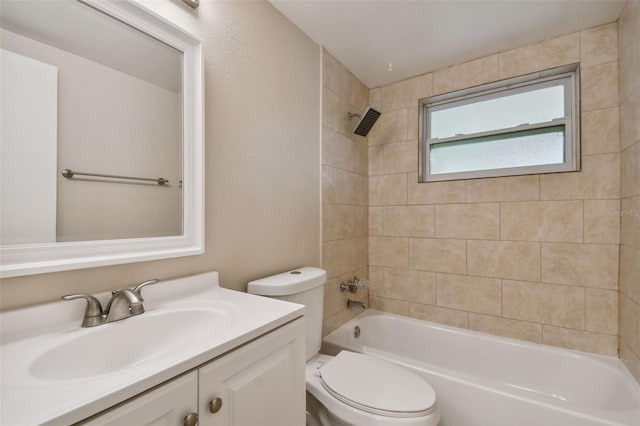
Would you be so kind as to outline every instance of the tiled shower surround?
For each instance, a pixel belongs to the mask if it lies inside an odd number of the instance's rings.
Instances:
[[[363,278],[368,264],[370,308],[488,333],[589,352],[615,356],[619,352],[636,377],[640,377],[640,216],[623,213],[640,210],[640,117],[640,91],[638,2],[630,2],[619,21],[471,61],[368,91],[368,103],[383,113],[366,140],[352,134],[346,111],[362,111],[367,101],[362,84],[325,51],[323,57],[323,265],[329,272],[325,303],[325,334],[360,312],[344,310],[346,295],[338,292],[338,283],[356,273]],[[581,95],[581,172],[574,172],[426,183],[418,183],[418,99],[572,63],[580,63]],[[363,229],[363,207],[368,205],[368,229]],[[368,162],[368,181],[363,170],[363,161]]]
[[[323,334],[326,334],[361,312],[346,309],[347,297],[362,301],[367,301],[367,290],[361,291],[356,294],[340,293],[338,289],[340,282],[350,280],[355,276],[365,280],[368,276],[368,241],[367,236],[368,218],[368,182],[367,139],[353,133],[354,122],[347,120],[348,112],[361,113],[366,107],[368,99],[368,89],[327,52],[323,50],[322,55],[323,70],[322,77],[322,237],[322,248],[323,268],[327,270],[328,279],[325,290]]]
[[[617,24],[613,23],[479,59],[370,91],[370,102],[383,110],[381,121],[369,136],[369,226],[370,304],[374,308],[451,325],[530,341],[615,356],[618,348],[618,281],[620,185]],[[451,91],[577,62],[581,63],[582,172],[547,174],[428,183],[417,183],[418,99]]]
[[[620,185],[617,25],[613,23],[483,58],[370,91],[370,102],[383,110],[381,122],[369,136],[369,255],[372,307],[455,326],[542,343],[615,356],[618,348],[618,276]],[[576,62],[581,62],[582,172],[427,183],[417,183],[418,99],[451,91]]]

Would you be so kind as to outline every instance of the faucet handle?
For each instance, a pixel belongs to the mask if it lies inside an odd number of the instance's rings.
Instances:
[[[145,286],[155,284],[159,282],[159,280],[157,279],[152,279],[143,282],[137,285],[133,290],[141,296],[141,291]]]
[[[62,296],[62,299],[68,301],[82,298],[86,300],[87,304],[82,325],[84,327],[89,327],[101,324],[103,312],[101,304],[99,300],[93,296],[88,294],[72,294],[68,295]]]
[[[369,281],[368,280],[360,279],[356,276],[354,276],[352,280],[349,283],[355,286],[359,289],[360,288],[364,288],[368,287],[369,283]]]
[[[340,283],[339,290],[340,288],[340,292],[344,292],[346,290],[351,293],[355,293],[361,288],[368,287],[368,281],[359,279],[357,276],[354,276],[352,280],[345,282]]]

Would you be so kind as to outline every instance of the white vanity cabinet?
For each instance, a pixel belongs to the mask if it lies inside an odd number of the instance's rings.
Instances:
[[[191,413],[197,413],[198,426],[301,426],[305,424],[305,360],[304,319],[300,318],[223,355],[181,376],[90,419],[82,424],[94,426],[103,425],[158,425],[169,426],[194,425],[185,418]]]
[[[254,426],[301,426],[305,424],[305,358],[304,319],[300,319],[287,326],[277,330],[201,367],[198,372],[199,408],[200,426],[225,426],[229,425]],[[220,410],[213,414],[217,397],[222,403]]]
[[[181,425],[185,424],[185,417],[191,413],[197,413],[197,390],[198,378],[197,371],[193,371],[185,375],[164,384],[108,411],[80,424],[94,426],[124,426],[145,425],[164,426]]]

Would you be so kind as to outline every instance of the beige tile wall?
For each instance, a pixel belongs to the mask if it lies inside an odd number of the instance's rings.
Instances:
[[[640,41],[640,1],[629,1],[626,6],[619,20],[618,44],[619,56],[619,96],[621,176],[621,206],[620,287],[619,299],[620,319],[620,338],[619,345],[620,357],[631,372],[640,382]]]
[[[346,309],[347,297],[350,296],[357,300],[367,300],[368,294],[365,290],[355,295],[339,292],[339,283],[357,276],[363,279],[368,278],[368,140],[352,133],[356,123],[347,119],[347,112],[362,113],[366,107],[368,100],[368,89],[324,49],[322,55],[322,204],[323,268],[327,270],[328,280],[325,289],[323,334],[326,334],[362,311]]]
[[[616,355],[618,348],[618,281],[620,218],[616,213],[620,208],[620,134],[634,133],[637,142],[638,85],[618,93],[618,38],[616,22],[472,61],[369,91],[370,103],[384,113],[369,135],[369,246],[370,304],[374,308],[479,331],[602,354]],[[581,62],[582,132],[582,172],[428,183],[417,183],[418,100],[425,97],[575,62]],[[640,144],[628,144],[622,153],[623,169],[622,186],[626,204],[640,206],[639,164]],[[640,339],[625,340],[625,333],[638,335],[640,289],[636,288],[620,296],[621,309],[635,312],[633,321],[622,322],[623,343],[627,341],[627,354],[639,355]],[[622,234],[634,243],[624,247],[623,256],[634,260],[624,270],[637,287],[640,261],[640,237],[625,236],[631,228],[637,233],[640,225],[626,218]],[[624,123],[627,115],[636,114],[636,127]],[[635,60],[636,71],[626,73],[636,79],[640,74]],[[624,55],[626,38],[621,36],[620,48]]]

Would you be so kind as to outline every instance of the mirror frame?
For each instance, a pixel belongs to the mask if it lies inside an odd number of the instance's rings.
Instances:
[[[182,124],[183,154],[182,160],[183,182],[183,235],[177,236],[34,244],[0,247],[0,278],[11,277],[145,261],[202,254],[204,250],[204,71],[201,40],[132,0],[78,0],[155,38],[183,52],[182,71],[183,81],[182,90],[183,120]]]

